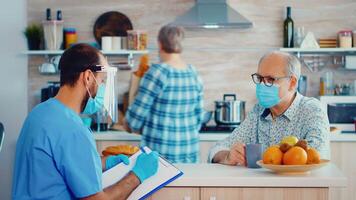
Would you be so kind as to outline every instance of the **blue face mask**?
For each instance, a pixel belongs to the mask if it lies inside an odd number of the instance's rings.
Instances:
[[[103,109],[102,108],[104,104],[105,88],[105,84],[101,83],[103,84],[99,84],[98,87],[97,93],[95,97],[96,98],[92,98],[92,97],[88,89],[87,89],[89,94],[89,98],[83,111],[82,114],[91,115],[95,113],[101,109]]]
[[[262,83],[258,84],[256,84],[256,95],[259,103],[262,107],[266,108],[270,108],[278,104],[281,100],[279,96],[279,87],[275,85],[273,85],[270,87],[266,86]]]

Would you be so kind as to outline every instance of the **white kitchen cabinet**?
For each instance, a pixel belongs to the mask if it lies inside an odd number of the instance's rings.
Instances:
[[[330,190],[330,200],[356,200],[356,142],[331,142],[331,161],[341,170],[348,180],[347,188],[334,188]]]
[[[317,200],[328,200],[328,188],[201,188],[201,200],[258,200],[303,200],[310,199]]]
[[[148,200],[199,200],[200,198],[200,189],[197,187],[165,187],[167,188],[162,188],[162,189],[155,193],[150,197],[149,196]]]
[[[155,193],[150,197],[149,196],[148,200],[160,200],[164,199],[175,200],[256,200],[254,199],[263,200],[303,200],[307,199],[320,200],[328,200],[328,188],[251,188],[229,187],[231,188],[220,187],[216,188],[212,187],[166,187]]]

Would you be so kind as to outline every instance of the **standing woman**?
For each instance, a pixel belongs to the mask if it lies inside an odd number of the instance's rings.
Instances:
[[[142,135],[141,145],[147,146],[158,152],[164,157],[172,162],[179,163],[195,163],[199,161],[199,131],[201,124],[203,109],[203,90],[202,83],[194,67],[184,62],[181,57],[182,49],[182,41],[184,37],[184,28],[168,25],[161,28],[158,37],[159,55],[161,60],[161,64],[153,64],[141,80],[137,95],[134,101],[130,106],[126,114],[126,119],[128,128],[135,132],[140,132]]]

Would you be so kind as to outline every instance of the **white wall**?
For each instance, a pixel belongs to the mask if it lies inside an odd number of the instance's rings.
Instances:
[[[0,154],[0,199],[3,200],[11,199],[12,173],[16,142],[24,119],[27,113],[27,57],[20,53],[27,48],[25,40],[22,33],[27,21],[26,10],[26,0],[16,0],[14,1],[4,1],[0,7],[0,11],[1,15],[0,20],[0,99],[0,121],[5,125],[5,139],[3,148]]]

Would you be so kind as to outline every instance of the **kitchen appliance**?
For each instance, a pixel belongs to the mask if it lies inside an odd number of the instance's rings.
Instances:
[[[226,0],[196,0],[196,4],[188,11],[182,15],[176,18],[176,20],[171,24],[181,26],[185,28],[204,28],[208,29],[225,28],[251,28],[253,25],[253,23],[244,17],[238,12],[234,9],[229,6]]]
[[[321,96],[320,98],[323,108],[327,112],[331,127],[335,127],[343,131],[355,131],[354,122],[354,117],[356,117],[356,96]]]
[[[222,126],[236,127],[238,125],[245,119],[245,103],[246,102],[237,100],[235,94],[224,94],[223,96],[223,100],[221,101],[215,101],[215,121],[217,125]],[[227,98],[232,97],[232,100]]]
[[[43,102],[49,99],[50,98],[54,97],[58,92],[60,87],[60,82],[50,82],[52,81],[48,82],[47,86],[46,87],[41,89],[41,102]]]

